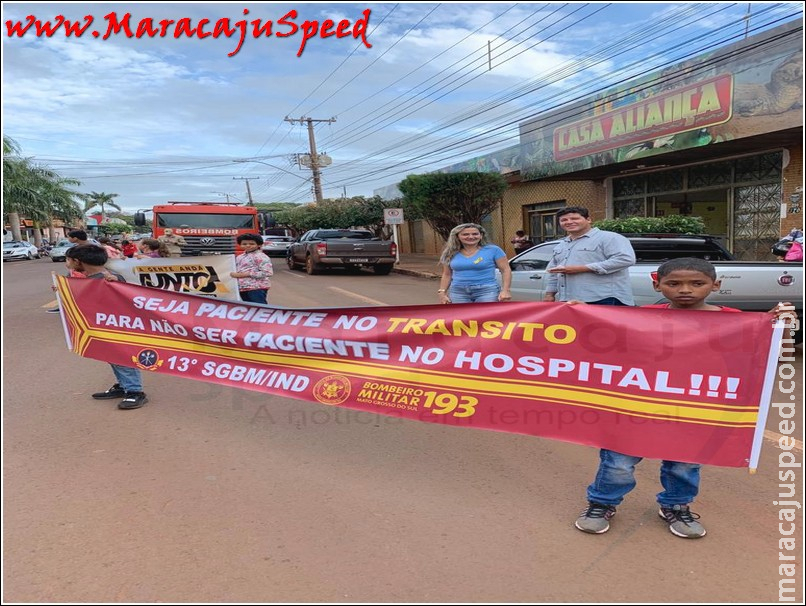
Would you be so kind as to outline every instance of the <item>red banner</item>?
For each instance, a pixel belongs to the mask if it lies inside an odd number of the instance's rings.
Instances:
[[[329,309],[284,309],[218,300],[119,283],[58,277],[58,287],[70,348],[82,356],[156,372],[409,419],[532,435],[611,449],[636,456],[737,467],[748,466],[773,332],[767,313],[740,314],[540,303],[506,303]]]

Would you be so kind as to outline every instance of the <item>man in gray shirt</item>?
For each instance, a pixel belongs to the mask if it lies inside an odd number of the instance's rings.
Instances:
[[[568,234],[554,249],[552,258],[547,267],[548,274],[545,289],[544,301],[563,301],[576,300],[591,304],[614,305],[634,305],[628,268],[637,262],[630,241],[622,235],[592,227],[588,209],[583,207],[566,207],[555,213],[560,226]]]

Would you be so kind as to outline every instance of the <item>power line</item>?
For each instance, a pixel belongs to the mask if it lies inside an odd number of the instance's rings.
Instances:
[[[421,69],[432,63],[438,59],[443,55],[457,46],[492,23],[498,20],[519,5],[515,4],[498,14],[475,30],[459,40],[413,70],[372,94],[358,102],[351,104],[351,109],[355,109],[404,80]],[[352,125],[365,121],[367,117],[378,110],[377,108],[369,114],[345,125],[342,130],[349,130]],[[382,108],[395,101],[391,101],[380,107]],[[326,146],[331,142],[327,139]],[[536,10],[532,15],[538,12]]]
[[[397,141],[383,149],[382,150],[373,152],[373,155],[377,155],[386,151],[393,149],[399,152],[401,147],[411,142],[418,142],[422,140],[422,133],[416,137],[411,137],[403,141]],[[428,133],[434,133],[460,121],[466,120],[471,118],[475,118],[482,112],[475,112],[463,116],[461,120],[455,120],[450,122],[446,125],[441,125],[435,129],[431,129]],[[524,94],[531,93],[539,87],[531,87],[523,92],[519,95],[520,97]],[[541,88],[551,83],[547,78],[547,82],[541,82],[538,79],[538,83],[542,85],[538,88]],[[475,123],[471,128],[477,130],[479,125]],[[558,76],[562,76],[567,75],[567,72],[558,74]],[[700,53],[703,49],[696,49],[695,53]],[[624,73],[627,68],[622,68],[619,72]],[[535,106],[538,103],[533,103],[525,107]],[[602,79],[596,79],[595,82],[600,83]],[[647,60],[643,60],[639,63],[645,64]],[[344,169],[346,165],[341,165],[340,169]],[[497,102],[503,103],[505,101],[500,99]],[[634,74],[627,78],[634,78]],[[422,149],[425,145],[418,146]],[[333,172],[339,172],[338,168]],[[511,98],[506,100],[507,101],[511,101]],[[457,136],[456,132],[453,136]],[[629,66],[635,65],[635,63]],[[580,88],[578,86],[574,88]]]
[[[654,67],[637,74],[633,73],[622,79],[616,82],[610,82],[596,90],[596,92],[601,92],[614,87],[629,82],[658,68]],[[590,96],[591,92],[587,91],[572,99],[560,101],[551,106],[547,107],[545,111],[550,111],[554,110]],[[466,141],[452,143],[439,149],[431,151],[409,159],[409,161],[413,161],[420,160],[461,144],[466,144]],[[732,58],[737,55],[755,51],[757,47],[766,45],[775,42],[777,38],[759,42],[749,48],[740,49],[730,54]],[[364,173],[367,177],[383,173],[392,169],[399,167],[402,163],[389,165],[386,169],[380,169]],[[357,184],[369,182],[369,180],[356,181],[351,179],[341,179],[333,182],[334,186],[344,183]],[[567,113],[558,119],[563,121],[575,117],[580,110],[577,108],[574,113]],[[704,49],[700,48],[687,55],[683,58],[689,58],[701,54]],[[802,33],[802,27],[784,35],[783,37],[788,37]],[[679,62],[679,57],[665,64],[665,67],[669,67]],[[504,127],[513,126],[521,120],[514,120],[504,125]],[[657,79],[652,81],[652,87],[662,81]],[[716,43],[710,45],[705,48],[710,48],[725,40],[721,40]],[[718,58],[723,62],[727,59],[722,55]],[[428,164],[406,169],[410,171],[414,168],[420,168]],[[489,135],[490,131],[486,131],[482,134],[477,136]],[[667,79],[674,80],[677,75]],[[583,111],[588,111],[586,106]],[[737,36],[732,36],[730,40]],[[530,113],[534,116],[534,111]],[[502,125],[496,128],[502,128]]]

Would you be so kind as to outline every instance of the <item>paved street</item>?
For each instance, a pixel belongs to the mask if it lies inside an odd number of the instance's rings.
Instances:
[[[51,303],[50,272],[64,267],[46,260],[3,264],[4,358],[3,405],[4,453],[4,602],[660,602],[735,603],[778,601],[779,567],[779,451],[776,442],[780,419],[773,410],[758,471],[706,467],[697,507],[709,536],[695,542],[676,538],[656,516],[657,461],[645,461],[638,469],[638,485],[614,518],[611,531],[603,536],[586,535],[572,528],[598,460],[596,449],[520,435],[443,426],[326,407],[311,403],[150,373],[145,382],[151,402],[140,410],[118,411],[114,402],[94,401],[88,395],[113,383],[108,365],[67,352],[59,316],[43,311]],[[289,271],[278,259],[270,302],[285,307],[399,305],[436,302],[434,279],[398,273],[387,276],[334,274],[315,276]],[[802,351],[797,348],[796,434],[802,439]],[[802,544],[798,544],[796,564],[802,576]],[[802,513],[794,536],[802,542]],[[773,401],[790,402],[789,395],[777,393]],[[800,465],[802,445],[792,451]],[[802,601],[800,575],[796,600]],[[801,490],[791,500],[804,501]]]

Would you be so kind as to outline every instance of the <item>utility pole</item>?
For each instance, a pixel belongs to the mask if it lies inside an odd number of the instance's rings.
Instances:
[[[233,180],[244,180],[246,183],[246,187],[248,200],[250,205],[253,205],[253,201],[249,181],[254,179],[258,179],[261,177],[233,177]]]
[[[300,124],[307,123],[310,148],[311,164],[311,168],[313,175],[314,193],[317,204],[323,201],[318,153],[317,154],[313,125],[314,122],[326,122],[331,123],[336,121],[335,117],[328,119],[313,119],[309,117],[303,117],[296,119],[286,117],[284,120],[292,123],[299,122]]]
[[[748,36],[749,28],[750,24],[751,12],[751,3],[748,3],[746,15],[742,18],[745,20],[745,40]]]

